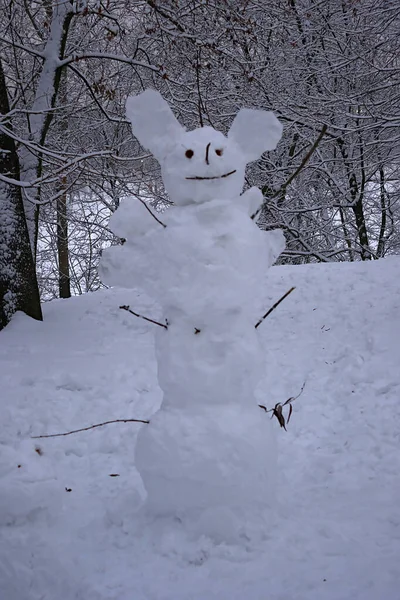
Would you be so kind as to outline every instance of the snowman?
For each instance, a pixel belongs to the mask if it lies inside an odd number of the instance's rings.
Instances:
[[[216,540],[229,542],[254,536],[265,529],[275,489],[275,445],[269,423],[258,408],[254,393],[264,368],[263,351],[255,325],[260,315],[266,272],[285,246],[281,231],[262,232],[250,217],[262,203],[262,194],[256,187],[242,193],[246,165],[277,145],[283,129],[273,113],[259,110],[241,109],[234,120],[227,137],[209,126],[186,132],[159,93],[150,89],[127,100],[127,115],[137,139],[160,163],[164,185],[173,204],[162,216],[163,224],[155,220],[143,204],[134,199],[126,199],[111,218],[110,226],[115,234],[126,239],[125,245],[112,247],[104,251],[101,268],[103,280],[110,285],[141,288],[161,304],[166,327],[156,327],[156,352],[159,384],[163,392],[162,406],[138,435],[135,459],[147,493],[144,509],[148,515],[175,519],[195,536],[206,535]]]

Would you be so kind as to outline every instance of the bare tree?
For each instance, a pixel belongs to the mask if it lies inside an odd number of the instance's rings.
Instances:
[[[19,181],[19,160],[13,138],[0,131],[0,173],[4,175],[6,181],[0,181],[0,294],[1,298],[0,315],[0,330],[8,323],[13,313],[18,310],[24,311],[28,315],[38,320],[42,319],[38,287],[20,187],[13,182]],[[8,115],[10,111],[8,96],[2,64],[0,59],[0,115]],[[6,127],[12,127],[5,116]]]
[[[181,122],[189,128],[211,125],[225,132],[240,106],[275,110],[285,127],[279,148],[248,168],[246,186],[259,185],[266,201],[258,224],[264,228],[282,227],[288,240],[282,262],[370,260],[398,251],[400,214],[399,193],[399,118],[396,109],[400,95],[399,54],[400,0],[388,0],[384,7],[371,0],[328,0],[322,3],[311,0],[271,0],[267,10],[263,0],[207,0],[178,0],[102,3],[95,0],[27,3],[23,0],[0,0],[6,24],[0,42],[11,111],[0,130],[13,138],[21,163],[20,186],[28,219],[41,289],[44,297],[66,296],[99,287],[96,266],[103,245],[117,242],[107,229],[107,219],[123,197],[131,194],[164,210],[170,203],[160,180],[158,164],[139,147],[123,114],[126,97],[149,87],[157,87],[168,100]],[[302,164],[324,126],[328,129],[309,160]],[[7,184],[8,178],[0,172],[0,179]]]

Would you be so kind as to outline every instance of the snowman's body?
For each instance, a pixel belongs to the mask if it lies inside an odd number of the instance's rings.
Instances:
[[[124,204],[114,216],[114,232],[128,239],[124,246],[110,249],[103,259],[103,269],[108,283],[127,285],[137,283],[161,302],[168,328],[157,330],[156,345],[159,384],[164,393],[163,405],[139,435],[136,451],[136,463],[148,494],[146,508],[152,515],[177,517],[196,533],[205,533],[219,539],[235,539],[242,533],[250,534],[250,523],[261,525],[262,513],[270,503],[274,487],[274,448],[269,427],[255,401],[254,391],[262,372],[263,356],[255,325],[260,312],[264,274],[284,245],[280,232],[263,233],[249,217],[262,194],[253,189],[240,196],[246,158],[236,143],[210,128],[183,133],[151,91],[142,95],[129,100],[128,113],[134,127],[138,124],[140,141],[152,150],[152,137],[141,133],[143,125],[137,118],[143,111],[143,95],[155,102],[158,113],[169,120],[169,132],[174,131],[174,145],[166,145],[161,161],[164,183],[176,205],[162,217],[167,227],[163,228],[138,206]],[[136,224],[130,232],[129,225],[131,213]],[[124,268],[130,257],[130,269]]]
[[[166,215],[167,228],[158,234],[157,257],[158,264],[169,283],[157,294],[162,300],[165,317],[168,321],[168,330],[157,331],[157,350],[159,382],[164,392],[164,406],[185,407],[206,404],[235,404],[247,407],[259,378],[262,355],[255,325],[260,309],[263,279],[260,275],[268,269],[268,235],[258,229],[243,210],[229,201],[212,200],[205,204],[172,208]],[[190,389],[190,400],[186,398]],[[254,269],[247,269],[250,263]]]

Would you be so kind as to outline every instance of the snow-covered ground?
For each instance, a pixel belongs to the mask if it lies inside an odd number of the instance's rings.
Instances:
[[[154,326],[119,309],[120,304],[128,304],[140,313],[157,317],[159,310],[136,291],[108,290],[64,301],[54,301],[44,306],[45,322],[38,323],[18,314],[0,336],[0,600],[400,600],[400,259],[392,258],[366,264],[338,264],[272,268],[264,285],[266,309],[293,284],[297,289],[260,325],[268,348],[265,358],[265,376],[258,392],[259,403],[269,406],[297,394],[306,380],[305,390],[295,404],[287,433],[274,421],[279,446],[280,482],[276,514],[271,516],[269,539],[246,546],[218,545],[205,538],[192,542],[178,523],[147,523],[137,513],[144,492],[134,465],[135,438],[140,424],[114,424],[64,437],[34,440],[30,436],[66,431],[115,418],[149,418],[162,400],[157,384],[153,334]],[[260,409],[260,419],[269,419]]]

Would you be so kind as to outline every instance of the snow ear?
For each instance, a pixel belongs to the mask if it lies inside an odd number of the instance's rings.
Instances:
[[[233,140],[241,149],[248,163],[257,159],[266,151],[275,149],[282,135],[283,127],[275,115],[269,111],[250,109],[241,109],[238,113],[233,122],[228,134],[228,138]]]
[[[132,130],[134,135],[145,149],[150,150],[157,160],[162,161],[166,154],[168,146],[185,131],[172,112],[168,104],[156,90],[148,89],[139,95],[128,97],[126,104],[126,115],[132,125]]]

